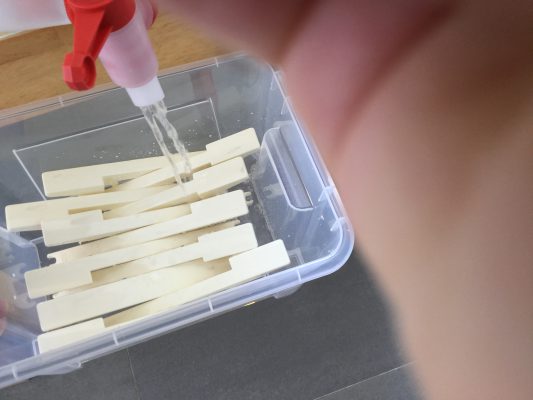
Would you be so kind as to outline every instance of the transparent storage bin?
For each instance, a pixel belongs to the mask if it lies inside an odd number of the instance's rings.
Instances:
[[[291,265],[283,270],[168,312],[154,316],[82,342],[49,353],[39,354],[36,337],[41,333],[36,313],[36,301],[28,298],[23,277],[26,271],[47,265],[46,250],[40,237],[34,233],[15,234],[5,231],[5,205],[44,199],[41,176],[44,171],[159,155],[159,150],[138,109],[131,104],[124,90],[115,88],[104,89],[88,94],[59,98],[0,116],[0,261],[0,298],[9,304],[6,330],[0,336],[0,388],[39,375],[65,373],[77,368],[86,361],[264,298],[290,294],[306,282],[334,272],[344,264],[353,249],[353,233],[332,180],[320,160],[312,144],[293,114],[283,90],[278,73],[271,68],[248,57],[239,55],[200,63],[167,73],[161,77],[171,121],[176,127],[189,151],[204,149],[207,143],[250,127],[255,128],[262,143],[260,152],[246,160],[251,174],[251,182],[242,188],[253,193],[254,202],[247,220],[253,222],[260,245],[279,238],[284,241],[291,258]]]

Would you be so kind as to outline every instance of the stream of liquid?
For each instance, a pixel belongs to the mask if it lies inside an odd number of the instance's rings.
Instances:
[[[166,156],[173,170],[177,184],[181,185],[183,182],[182,176],[189,176],[191,173],[191,166],[187,151],[183,143],[180,139],[177,131],[167,118],[167,109],[163,101],[161,101],[148,106],[140,108],[164,156]]]

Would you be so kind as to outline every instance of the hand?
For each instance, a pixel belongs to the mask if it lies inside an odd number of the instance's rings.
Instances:
[[[392,0],[274,0],[257,2],[242,0],[167,0],[181,15],[237,45],[282,66],[290,94],[298,112],[316,140],[339,187],[357,233],[358,243],[396,310],[400,331],[418,366],[418,373],[430,399],[533,399],[533,205],[533,3],[529,0],[500,1]]]

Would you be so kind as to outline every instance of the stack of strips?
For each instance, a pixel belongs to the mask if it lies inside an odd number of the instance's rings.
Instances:
[[[289,258],[282,240],[259,247],[252,224],[241,224],[238,219],[248,213],[249,200],[243,190],[230,190],[248,180],[249,176],[243,158],[257,151],[260,146],[255,131],[248,129],[205,146],[207,150],[190,154],[189,169],[184,160],[178,160],[178,169],[187,181],[179,186],[175,183],[174,171],[162,157],[157,157],[47,172],[42,175],[47,197],[63,197],[58,199],[8,206],[5,211],[8,229],[16,232],[41,230],[46,246],[75,245],[47,256],[56,262],[47,267],[30,271],[24,275],[30,298],[47,298],[36,306],[43,334],[38,337],[39,351],[46,352],[179,306],[246,282],[288,265]],[[192,176],[185,174],[192,169]]]

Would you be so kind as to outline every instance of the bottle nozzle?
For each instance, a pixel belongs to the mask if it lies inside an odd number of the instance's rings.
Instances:
[[[73,52],[66,55],[63,66],[63,77],[68,86],[75,90],[85,90],[93,87],[96,79],[96,73],[95,62],[110,33],[123,27],[132,19],[135,13],[135,0],[64,0],[67,14],[74,27],[74,37]]]

